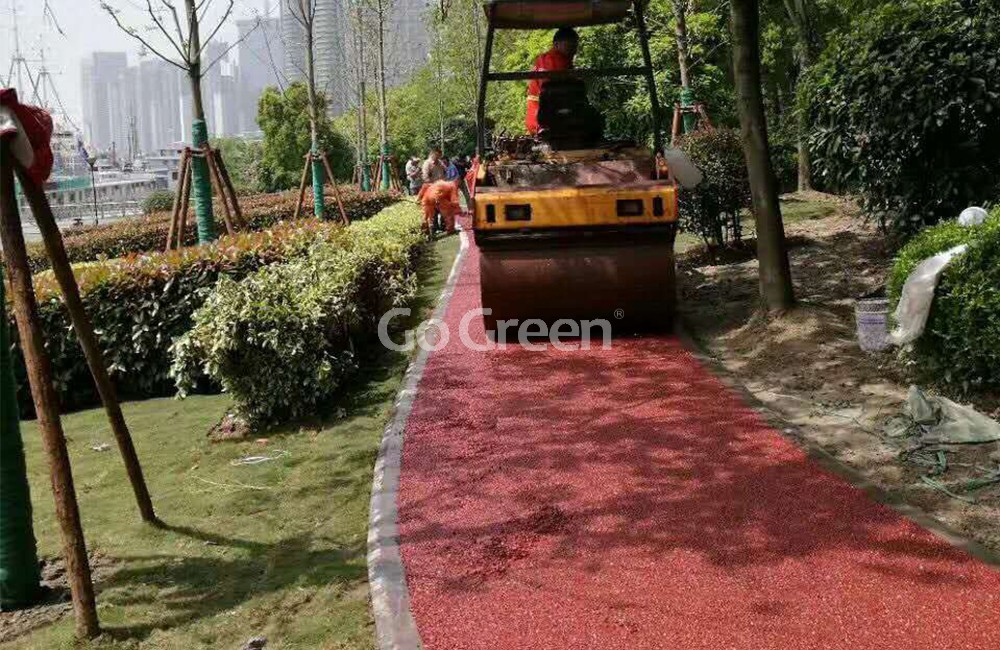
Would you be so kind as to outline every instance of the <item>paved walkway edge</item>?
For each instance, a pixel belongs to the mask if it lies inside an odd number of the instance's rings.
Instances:
[[[397,505],[404,431],[416,397],[419,384],[430,353],[421,349],[406,371],[403,387],[397,397],[394,407],[394,415],[384,431],[374,471],[370,508],[367,549],[367,560],[372,610],[376,626],[377,645],[380,650],[419,650],[422,644],[411,610],[406,578],[399,545],[398,518]],[[468,246],[467,234],[460,232],[461,245],[433,315],[434,319],[443,319],[456,285]]]

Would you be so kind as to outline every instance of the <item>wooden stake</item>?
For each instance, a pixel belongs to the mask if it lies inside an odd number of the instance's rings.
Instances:
[[[15,168],[23,191],[29,203],[37,225],[42,235],[53,272],[60,286],[70,317],[105,409],[128,475],[143,522],[157,523],[152,503],[130,432],[123,415],[99,344],[91,321],[85,309],[64,245],[63,240],[50,206],[41,186],[34,182],[23,167],[15,163]]]
[[[214,187],[216,192],[220,199],[223,207],[223,216],[228,235],[232,236],[235,232],[232,221],[229,203],[226,197],[218,170],[215,164],[215,159],[212,149],[206,144],[201,152],[207,162],[211,182]]]
[[[298,199],[294,215],[295,220],[299,219],[303,205],[306,188],[307,179],[309,174],[311,162],[311,152],[306,154],[305,159],[305,163],[300,183]]]
[[[190,159],[190,150],[188,150],[189,156],[189,163],[186,169],[186,174],[183,181],[183,192],[178,235],[177,242],[177,249],[179,250],[184,247],[184,239],[186,235],[186,226],[191,190],[193,175],[193,166]]]
[[[220,150],[214,150],[214,154],[217,167],[231,200],[235,219],[235,224],[237,228],[246,228],[246,223],[235,190]]]
[[[100,633],[92,580],[64,432],[61,425],[57,395],[53,386],[50,362],[45,349],[15,195],[13,161],[8,137],[0,140],[0,239],[9,274],[13,306],[32,396],[49,466],[57,520],[60,527],[64,557],[75,617],[75,631],[79,638],[94,638]]]
[[[328,159],[326,152],[325,151],[321,154],[323,164],[334,190],[335,198],[336,199],[343,223],[345,226],[350,225],[350,220],[345,209],[339,189],[339,187],[332,172],[332,168]]]
[[[172,242],[179,218],[179,213],[183,192],[183,185],[187,172],[187,167],[189,163],[189,154],[186,148],[182,153],[179,165],[178,185],[175,194],[170,225],[165,250],[169,251],[171,247]]]

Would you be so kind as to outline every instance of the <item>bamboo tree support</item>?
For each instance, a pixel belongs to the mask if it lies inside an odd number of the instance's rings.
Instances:
[[[181,209],[178,218],[179,225],[177,243],[177,249],[179,250],[184,247],[184,239],[186,232],[187,219],[191,193],[191,188],[193,181],[193,171],[189,157],[189,162],[183,182]]]
[[[229,202],[226,196],[218,170],[215,164],[215,157],[211,148],[207,144],[199,154],[206,159],[209,170],[210,179],[216,192],[220,197],[223,209],[223,217],[228,236],[232,236],[235,232],[231,215]]]
[[[179,213],[183,199],[184,190],[184,185],[188,183],[190,158],[190,149],[186,147],[182,153],[179,165],[178,182],[178,189],[175,194],[166,246],[168,252],[171,248],[179,218]],[[183,241],[183,231],[180,231],[179,240]]]
[[[149,523],[158,523],[139,460],[129,429],[123,416],[113,383],[108,373],[106,362],[91,321],[84,306],[64,245],[62,237],[42,186],[34,181],[23,167],[15,162],[15,167],[22,190],[27,199],[43,239],[53,272],[60,287],[69,314],[103,404],[133,490],[142,520]]]
[[[63,553],[75,617],[75,631],[79,638],[94,638],[100,633],[92,580],[74,486],[70,461],[59,414],[58,400],[52,381],[52,371],[45,348],[15,195],[13,161],[8,138],[0,139],[0,240],[10,277],[13,307],[39,427],[49,466],[57,519],[62,537]]]
[[[332,184],[342,223],[347,226],[351,223],[343,203],[338,184],[333,174],[326,152],[322,152],[317,155],[322,162],[326,174]],[[304,156],[305,162],[300,182],[299,193],[294,216],[296,220],[300,217],[304,203],[304,199],[307,186],[314,159],[314,154],[310,151]]]
[[[224,184],[228,192],[228,195],[232,201],[232,206],[237,228],[243,228],[247,225],[242,213],[234,186],[220,150],[214,150],[215,162]]]
[[[311,167],[310,162],[310,154],[306,154],[305,159],[305,163],[301,177],[298,197],[296,207],[294,214],[294,220],[298,220],[301,214],[301,210],[303,205],[307,182],[309,177]]]
[[[682,132],[686,133],[700,130],[713,131],[714,127],[708,114],[704,104],[699,102],[695,104],[687,106],[680,103],[675,103],[672,127],[671,147],[675,147],[680,139]],[[691,126],[688,126],[689,118],[697,121],[690,122]]]
[[[333,188],[335,197],[341,217],[342,222],[345,226],[350,225],[350,220],[343,203],[342,197],[330,163],[326,152],[322,152],[321,156],[324,168]]]
[[[194,182],[193,175],[194,159],[204,158],[208,169],[208,176],[211,186],[222,201],[223,217],[228,235],[233,235],[237,230],[246,226],[236,193],[220,152],[206,145],[202,149],[194,150],[189,147],[185,148],[179,164],[178,182],[167,240],[166,250],[183,248],[184,244],[187,216],[191,193]]]

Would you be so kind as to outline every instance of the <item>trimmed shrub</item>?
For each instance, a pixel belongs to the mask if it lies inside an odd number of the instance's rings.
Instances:
[[[965,228],[953,222],[938,225],[923,232],[901,250],[892,269],[889,288],[893,306],[897,303],[903,285],[910,272],[923,259],[962,243],[968,244],[968,250],[947,266],[936,291],[924,334],[916,342],[909,354],[920,376],[960,393],[1000,389],[1000,207],[979,227]]]
[[[813,129],[810,139],[816,170],[830,185],[859,192],[863,209],[885,229],[906,238],[924,226],[955,217],[962,208],[1000,197],[1000,15],[994,3],[972,3],[961,0],[908,0],[898,3],[887,3],[856,18],[849,30],[830,39],[831,45],[801,83],[802,103],[807,104]]]
[[[167,190],[156,190],[147,196],[143,201],[142,206],[144,215],[149,215],[158,212],[170,212],[173,208],[174,197],[175,193]]]
[[[233,396],[240,416],[255,424],[269,424],[309,414],[355,370],[354,347],[370,337],[382,313],[411,299],[416,291],[415,258],[422,245],[420,209],[413,203],[400,203],[369,221],[350,226],[341,241],[316,243],[303,258],[262,269],[238,282],[223,279],[194,316],[194,327],[173,346],[174,364],[171,372],[182,395],[196,386],[206,375]]]
[[[301,256],[318,241],[334,246],[344,238],[344,227],[309,219],[297,222],[280,224],[272,229],[222,238],[210,245],[187,248],[183,250],[73,265],[84,304],[94,324],[111,374],[122,398],[142,398],[173,394],[173,383],[168,374],[170,366],[169,348],[173,340],[191,328],[191,316],[202,305],[220,277],[242,278],[262,267]],[[51,270],[36,274],[34,282],[47,349],[50,355],[55,383],[63,409],[81,408],[97,403],[96,390]],[[22,412],[29,415],[32,411],[20,350],[14,349]],[[6,313],[16,337],[11,312]]]
[[[740,135],[735,129],[722,128],[709,131],[697,131],[684,137],[680,143],[680,147],[703,173],[704,179],[695,189],[682,189],[679,198],[681,225],[684,229],[699,234],[710,247],[723,245],[730,242],[740,242],[742,238],[741,212],[751,206],[750,189]]]
[[[169,229],[170,207],[167,212],[158,212],[143,218],[119,221],[110,224],[69,229],[62,234],[70,262],[79,262],[121,257],[128,255],[164,250]],[[239,201],[250,230],[260,230],[293,218],[298,192],[285,193],[244,197]],[[387,206],[397,201],[399,197],[391,193],[376,192],[364,193],[346,187],[341,189],[346,212],[352,221],[370,218]],[[38,242],[28,245],[29,262],[34,272],[49,268],[49,261],[42,243]],[[328,188],[325,217],[330,220],[339,220],[339,211],[332,190]],[[196,221],[192,214],[188,219],[184,238],[187,245],[197,245]],[[311,193],[307,193],[302,215],[308,217],[312,215]],[[215,201],[217,223],[222,224],[221,203]]]

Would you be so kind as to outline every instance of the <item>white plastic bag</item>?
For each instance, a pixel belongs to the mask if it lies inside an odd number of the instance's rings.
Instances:
[[[954,257],[965,252],[968,246],[964,244],[952,248],[922,261],[909,275],[904,285],[901,297],[894,314],[897,327],[890,335],[891,342],[900,346],[910,343],[918,338],[924,331],[934,296],[936,287],[944,270]]]
[[[703,174],[684,152],[678,149],[668,147],[663,151],[664,158],[671,172],[681,187],[689,189],[696,187],[703,179]]]

